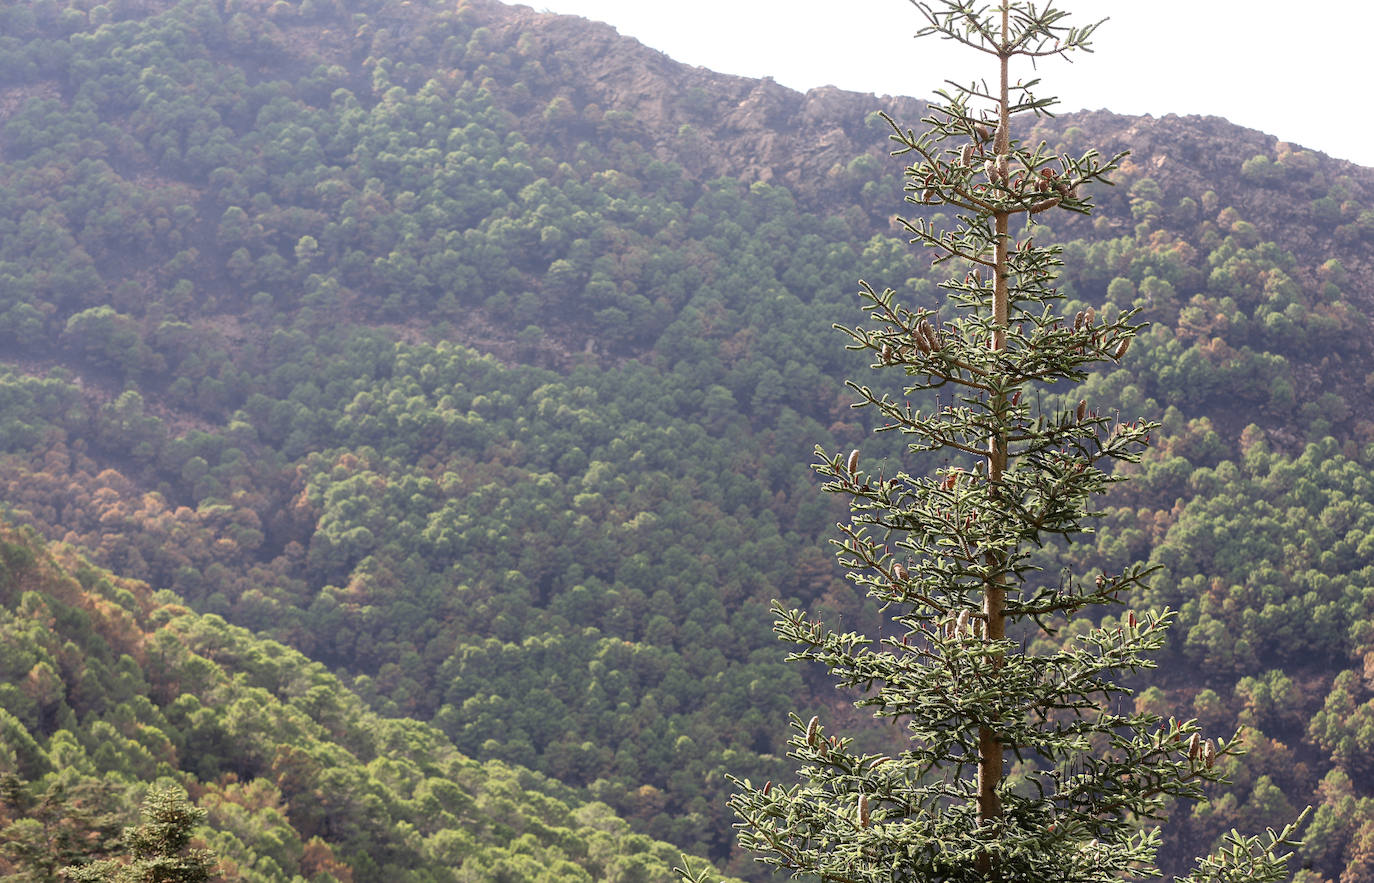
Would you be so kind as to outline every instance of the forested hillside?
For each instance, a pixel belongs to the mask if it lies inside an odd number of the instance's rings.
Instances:
[[[480,0],[443,5],[420,2],[121,0],[107,4],[0,0],[0,494],[13,518],[121,575],[176,594],[191,609],[288,645],[333,672],[377,715],[414,718],[445,759],[467,755],[564,807],[602,801],[643,834],[757,874],[732,848],[725,776],[779,777],[787,710],[844,712],[845,698],[781,659],[766,607],[775,596],[857,628],[879,615],[839,578],[825,541],[839,513],[818,491],[808,465],[816,442],[901,460],[900,440],[869,435],[841,382],[866,370],[830,324],[853,320],[858,279],[938,300],[925,263],[899,229],[901,164],[888,158],[881,109],[915,121],[918,102],[819,90],[806,94],[681,66],[601,26]],[[1247,725],[1253,752],[1231,789],[1169,831],[1192,850],[1228,827],[1276,824],[1308,801],[1320,805],[1307,853],[1314,880],[1374,880],[1373,674],[1374,570],[1374,370],[1366,311],[1374,301],[1374,173],[1211,119],[1136,119],[1097,113],[1055,118],[1024,134],[1072,149],[1135,150],[1093,223],[1051,221],[1067,244],[1065,289],[1081,307],[1142,306],[1153,325],[1115,372],[1092,379],[1088,399],[1165,422],[1155,448],[1110,504],[1095,546],[1061,551],[1081,566],[1152,558],[1165,567],[1148,602],[1182,608],[1169,657],[1142,702],[1222,728]],[[278,782],[288,834],[306,848],[318,833],[358,880],[458,863],[325,834]],[[263,767],[225,765],[178,746],[166,769],[93,758],[89,776],[145,781],[174,772],[222,789],[279,781]],[[39,719],[17,686],[0,699],[47,757],[61,728],[93,747],[103,738],[62,675],[72,719]],[[159,642],[224,625],[199,618],[140,625]],[[48,769],[12,744],[11,770],[43,794]],[[16,657],[7,679],[37,678],[38,657]],[[98,652],[73,638],[72,666]],[[14,600],[17,624],[42,615]]]
[[[274,642],[258,639],[214,615],[198,616],[163,594],[68,557],[55,560],[35,537],[0,527],[0,643],[5,682],[0,687],[0,746],[6,766],[0,781],[0,870],[10,879],[50,880],[62,866],[113,852],[121,826],[135,822],[136,799],[148,782],[176,778],[209,815],[197,835],[217,856],[226,879],[339,881],[373,879],[537,880],[541,881],[669,879],[676,849],[634,832],[604,804],[584,802],[569,788],[497,760],[479,763],[457,752],[432,725],[376,716],[320,665]]]

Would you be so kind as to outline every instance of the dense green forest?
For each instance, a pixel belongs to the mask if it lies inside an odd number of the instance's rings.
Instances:
[[[872,624],[879,613],[839,577],[826,541],[839,514],[809,471],[812,445],[848,446],[916,468],[895,439],[869,434],[841,381],[867,370],[830,325],[853,320],[859,278],[938,301],[928,268],[890,219],[901,210],[900,164],[886,158],[880,109],[919,114],[916,102],[787,90],[683,69],[599,27],[481,0],[446,5],[365,0],[0,1],[0,490],[10,518],[51,543],[73,576],[59,577],[38,541],[11,536],[5,628],[30,637],[5,643],[1,766],[15,778],[7,816],[37,844],[72,803],[90,823],[65,841],[100,855],[108,825],[133,823],[141,787],[173,776],[211,813],[205,840],[248,877],[532,879],[523,862],[575,864],[594,879],[670,879],[662,841],[756,878],[748,857],[732,853],[725,773],[767,780],[791,768],[780,752],[789,710],[862,718],[820,678],[782,662],[767,607],[777,597],[836,623]],[[1278,824],[1313,802],[1305,882],[1374,880],[1374,599],[1374,362],[1368,346],[1374,174],[1215,120],[1139,120],[1100,113],[1048,120],[1026,135],[1073,148],[1136,149],[1094,222],[1053,222],[1067,246],[1064,288],[1080,306],[1141,306],[1152,325],[1117,370],[1090,380],[1088,397],[1165,423],[1152,451],[1112,498],[1096,541],[1057,552],[1081,568],[1150,559],[1165,566],[1151,602],[1183,611],[1166,660],[1137,701],[1217,727],[1244,724],[1252,752],[1225,791],[1168,830],[1181,855],[1199,853],[1225,829]],[[239,706],[280,721],[271,748],[243,745]],[[55,865],[17,847],[0,857],[45,879]],[[635,76],[667,84],[658,103],[633,99]],[[93,639],[94,618],[109,616],[130,634]]]
[[[0,630],[5,676],[0,732],[7,768],[0,779],[0,856],[9,877],[52,880],[57,869],[112,850],[123,825],[135,822],[137,801],[155,781],[179,780],[208,815],[199,835],[216,854],[225,878],[248,880],[668,880],[677,849],[636,832],[603,803],[584,801],[572,788],[498,760],[479,762],[462,754],[431,724],[377,716],[321,665],[282,645],[258,638],[212,614],[196,615],[170,596],[68,557],[54,558],[34,536],[6,527],[0,537]]]

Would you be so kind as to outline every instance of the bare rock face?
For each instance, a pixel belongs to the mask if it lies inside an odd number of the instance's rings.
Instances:
[[[864,113],[857,108],[854,98],[856,93],[845,92],[833,86],[825,86],[809,90],[804,97],[801,109],[801,120],[803,125],[819,127],[837,127],[846,131],[857,132],[862,126]]]
[[[770,129],[776,131],[795,128],[795,118],[802,102],[801,97],[794,91],[781,86],[770,79],[757,82],[745,97],[724,119],[724,130],[744,133],[761,129]]]

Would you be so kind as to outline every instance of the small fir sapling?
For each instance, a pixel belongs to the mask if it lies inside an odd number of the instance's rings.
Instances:
[[[802,764],[796,785],[755,787],[743,780],[732,800],[741,845],[775,868],[822,881],[1118,881],[1156,876],[1161,822],[1171,799],[1201,800],[1204,784],[1223,780],[1217,759],[1242,752],[1238,740],[1205,740],[1197,724],[1135,711],[1124,678],[1152,667],[1173,612],[1129,612],[1057,645],[1029,639],[1086,611],[1116,603],[1144,585],[1151,571],[1139,564],[1086,580],[1065,573],[1053,579],[1036,565],[1045,542],[1086,532],[1092,500],[1117,479],[1108,463],[1137,461],[1155,424],[1115,419],[1084,400],[1065,410],[1043,410],[1031,404],[1083,379],[1092,364],[1122,360],[1141,327],[1134,311],[1059,313],[1060,247],[1037,241],[1037,221],[1046,211],[1090,212],[1089,184],[1103,182],[1124,156],[1062,155],[1011,137],[1014,116],[1046,113],[1053,101],[1031,93],[1038,81],[1012,82],[1011,64],[1087,50],[1098,23],[1074,28],[1052,4],[1006,0],[999,2],[912,2],[926,21],[919,34],[948,38],[997,60],[996,84],[953,85],[931,104],[920,133],[893,124],[896,152],[911,158],[906,185],[910,202],[954,209],[960,225],[940,231],[921,219],[905,224],[912,240],[934,251],[933,265],[954,266],[945,307],[903,306],[894,290],[861,285],[866,325],[846,329],[851,348],[872,352],[875,369],[903,377],[906,394],[939,389],[936,407],[926,411],[857,383],[858,404],[880,414],[884,430],[904,433],[914,454],[937,452],[947,461],[931,475],[869,473],[857,449],[844,458],[817,450],[826,490],[850,497],[851,521],[840,525],[839,558],[852,580],[885,608],[893,625],[882,637],[836,632],[800,611],[776,607],[778,636],[801,647],[790,659],[820,662],[876,716],[903,723],[909,738],[893,756],[858,753],[850,739],[827,735],[819,717],[794,721],[790,755]],[[1200,860],[1187,882],[1283,880],[1298,821],[1260,838],[1232,833],[1218,852]]]
[[[220,878],[216,857],[212,851],[190,847],[195,827],[205,819],[206,811],[190,803],[184,792],[177,788],[152,788],[142,804],[142,825],[124,830],[124,840],[128,855],[125,860],[105,859],[61,869],[59,877],[79,883],[204,883]]]

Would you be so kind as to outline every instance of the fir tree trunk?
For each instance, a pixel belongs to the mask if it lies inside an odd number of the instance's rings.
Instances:
[[[979,819],[984,822],[1001,815],[1002,810],[997,791],[1003,772],[1003,747],[1000,735],[986,723],[979,728]],[[1008,251],[1010,212],[998,211],[994,215],[996,242],[994,252],[994,328],[990,347],[995,351],[1005,350],[1009,313]],[[1010,132],[1009,55],[1007,51],[1009,32],[1009,6],[1004,2],[1001,12],[1000,90],[997,109],[998,123],[994,143],[995,155],[1007,155],[1010,151]],[[991,641],[1005,638],[1005,603],[1006,595],[1004,562],[989,560],[995,572],[986,589],[984,603],[987,636]],[[1000,485],[1008,463],[1008,446],[1005,432],[995,432],[989,440],[987,463],[991,501],[996,504]],[[993,395],[993,412],[1003,416],[1006,411],[1005,394],[999,391]]]

